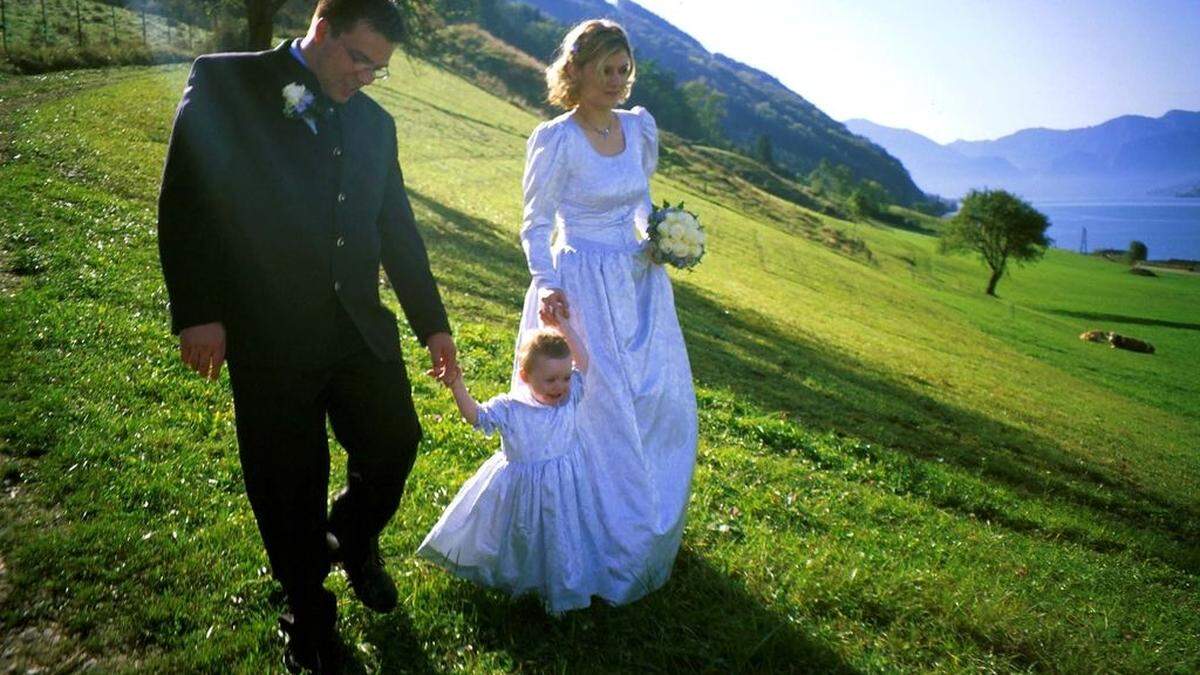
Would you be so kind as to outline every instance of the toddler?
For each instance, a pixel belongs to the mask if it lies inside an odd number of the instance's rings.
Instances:
[[[592,594],[603,594],[604,589],[596,586],[599,575],[588,566],[597,559],[595,507],[578,435],[576,414],[582,399],[588,360],[582,341],[564,317],[558,313],[541,315],[547,327],[532,332],[519,348],[520,377],[528,389],[499,395],[483,403],[477,403],[467,390],[460,371],[449,386],[463,419],[485,434],[500,433],[502,447],[468,479],[417,550],[417,554],[464,578],[508,592],[512,596],[536,593],[550,613],[588,606]]]

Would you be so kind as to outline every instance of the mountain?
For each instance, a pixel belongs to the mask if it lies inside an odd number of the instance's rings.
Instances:
[[[1151,194],[1156,196],[1175,197],[1200,198],[1200,181],[1191,181],[1187,182],[1171,185],[1160,188],[1151,192]]]
[[[943,145],[910,131],[886,127],[863,120],[847,120],[847,128],[879,144],[902,161],[923,189],[955,198],[971,187],[1004,187],[1031,199],[1134,198],[1161,192],[1164,187],[1200,181],[1200,112],[1173,110],[1158,118],[1130,115],[1119,117],[1095,126],[1071,130],[1027,129],[990,141],[957,141]]]
[[[606,17],[620,22],[628,31],[639,59],[652,59],[663,69],[673,73],[680,83],[699,79],[725,96],[726,115],[722,130],[737,145],[751,148],[761,135],[770,137],[775,161],[793,171],[808,173],[823,159],[850,167],[856,178],[876,180],[899,202],[905,205],[924,200],[924,196],[900,161],[872,142],[851,132],[769,74],[722,55],[710,53],[698,41],[651,12],[628,0],[611,3],[604,0],[519,0],[559,22],[570,25],[589,18]],[[534,54],[536,58],[549,59],[550,54]]]
[[[852,119],[844,122],[847,129],[880,145],[904,164],[921,188],[947,197],[958,197],[973,187],[1000,185],[1020,178],[1022,172],[1009,161],[1001,157],[989,156],[970,157],[912,131],[882,126],[864,119]]]

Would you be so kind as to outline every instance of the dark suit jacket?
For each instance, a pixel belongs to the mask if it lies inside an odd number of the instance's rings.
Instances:
[[[394,121],[380,106],[361,92],[339,107],[322,98],[321,110],[331,110],[315,135],[303,120],[285,117],[282,89],[291,82],[303,83],[312,93],[321,92],[315,77],[291,55],[287,44],[262,53],[208,55],[195,60],[175,121],[160,192],[158,232],[161,262],[169,296],[173,331],[218,320],[226,326],[228,359],[234,364],[322,366],[365,342],[381,360],[401,358],[395,317],[379,302],[379,270],[381,261],[415,335],[423,342],[430,335],[450,328],[407,197],[398,161]]]

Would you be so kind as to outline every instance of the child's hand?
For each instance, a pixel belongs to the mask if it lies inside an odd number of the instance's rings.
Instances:
[[[560,328],[566,324],[567,319],[561,307],[555,306],[553,310],[542,309],[539,313],[541,319],[544,325],[554,328]]]
[[[431,377],[438,379],[448,388],[452,388],[456,383],[460,381],[463,376],[461,365],[455,364],[452,368],[448,368],[444,378],[437,378],[436,371],[433,369],[426,370],[426,374]]]

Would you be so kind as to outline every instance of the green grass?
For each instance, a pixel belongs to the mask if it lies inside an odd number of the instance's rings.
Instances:
[[[670,584],[637,604],[546,618],[532,600],[510,601],[414,560],[411,553],[466,476],[495,448],[455,420],[449,395],[422,379],[414,387],[427,436],[405,499],[382,543],[402,595],[402,611],[380,618],[355,604],[340,575],[329,582],[342,599],[342,629],[367,670],[432,672],[859,671],[1051,671],[1186,672],[1200,669],[1200,508],[1194,490],[1200,478],[1200,384],[1195,377],[1200,277],[1137,278],[1111,263],[1057,251],[1000,283],[1000,299],[984,296],[985,271],[976,260],[935,255],[934,222],[903,211],[890,218],[906,227],[836,221],[757,190],[683,148],[680,155],[654,183],[655,199],[684,200],[708,224],[711,252],[695,273],[674,275],[676,295],[698,386],[703,438],[684,546]],[[168,328],[154,237],[154,202],[166,139],[186,69],[166,66],[0,80],[0,207],[5,215],[0,240],[0,477],[0,638],[17,663],[66,669],[92,660],[110,670],[266,672],[279,662],[272,624],[280,603],[241,486],[228,386],[202,382],[180,367]],[[513,333],[527,277],[517,240],[524,140],[537,119],[440,70],[400,59],[390,80],[371,92],[397,119],[401,160],[476,394],[488,397],[506,385]],[[1078,341],[1088,328],[1115,330],[1154,342],[1154,357]],[[421,356],[411,336],[404,341],[414,372]]]
[[[0,65],[22,73],[36,73],[76,68],[189,61],[199,52],[211,47],[211,32],[176,19],[114,6],[93,0],[78,0],[78,11],[76,0],[44,0],[46,10],[43,21],[42,0],[19,0],[6,3],[6,50],[0,54]]]
[[[140,12],[92,0],[80,0],[78,22],[75,0],[45,0],[47,22],[43,25],[42,0],[9,0],[6,4],[9,48],[33,45],[78,45],[79,29],[81,25],[85,43],[114,42],[141,42],[143,37],[142,28],[142,16]],[[146,13],[146,39],[151,45],[186,44],[188,34],[186,24],[152,13]],[[198,42],[207,36],[207,31],[193,28],[192,39]]]

